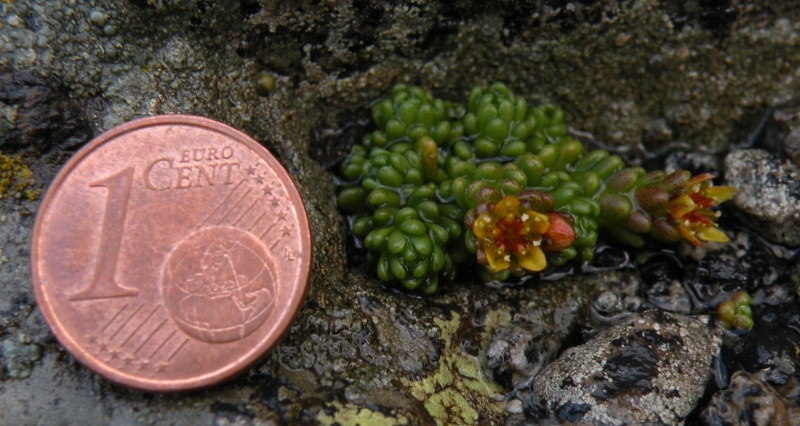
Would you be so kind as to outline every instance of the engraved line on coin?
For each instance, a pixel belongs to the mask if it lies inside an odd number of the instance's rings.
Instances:
[[[225,220],[246,198],[252,190],[252,186],[251,188],[248,188],[244,195],[236,202],[234,203],[232,207],[230,207],[223,217],[216,224],[221,225]]]
[[[132,305],[125,303],[112,317],[101,330],[100,335],[90,335],[89,340],[94,349],[94,353],[99,356],[105,353],[107,355],[106,362],[115,363],[119,369],[132,365],[141,370],[146,367],[152,366],[151,374],[165,370],[169,363],[162,360],[157,363],[152,363],[152,358],[178,331],[173,329],[166,339],[162,340],[150,356],[136,362],[136,356],[163,328],[168,321],[167,317],[154,321],[150,321],[162,306],[157,304],[125,339],[122,343],[114,345],[113,341],[123,330],[130,329],[133,320],[140,312],[145,304],[140,304],[123,325],[109,337],[103,336],[104,332]],[[133,351],[125,350],[124,346],[130,342],[132,338],[148,324],[157,323],[155,327],[147,333],[143,340],[139,342]],[[173,353],[180,349],[178,347]]]
[[[278,219],[271,223],[269,227],[259,236],[259,239],[263,240],[272,229],[281,222],[285,222],[287,217],[287,213],[282,210],[278,212]],[[291,227],[294,225],[289,224],[285,224],[281,229],[284,236],[288,235],[285,231],[287,225]],[[277,241],[271,245],[270,250],[274,249],[274,248],[277,243],[282,237],[279,237],[278,241]]]
[[[183,347],[183,346],[191,339],[187,338],[182,342],[181,342],[179,346],[174,350],[166,360],[167,362],[171,360]]]
[[[138,353],[153,337],[161,328],[162,327],[167,323],[168,319],[164,318],[147,336],[142,342],[134,351],[134,355]]]
[[[221,207],[226,203],[233,194],[246,180],[241,180],[235,187],[230,190],[226,196],[209,214],[197,227],[198,229],[208,223],[211,218],[219,209]]]
[[[152,319],[143,324],[140,330],[134,334],[130,343],[138,349],[139,347],[146,346],[151,340],[161,328],[162,324],[159,323],[159,321],[163,322],[167,319],[165,314],[162,316],[163,313],[154,315]],[[158,306],[160,309],[162,306]]]
[[[160,306],[156,305],[144,319],[134,329],[128,336],[119,346],[123,346],[128,343],[129,340],[141,329],[143,325],[147,323],[150,319],[153,316]]]
[[[158,351],[163,347],[164,347],[167,342],[177,333],[177,330],[172,330],[172,331],[156,348],[150,355],[148,358],[153,358]]]
[[[264,216],[266,216],[268,212],[266,211],[265,211],[261,213],[261,214],[247,229],[248,232],[252,231]]]
[[[257,197],[250,205],[239,217],[233,224],[234,225],[238,225],[241,220],[255,207],[255,205],[259,203],[260,201]]]
[[[125,309],[128,305],[128,303],[125,303],[122,307],[111,319],[101,330],[101,334],[105,332],[108,328],[119,316]]]
[[[127,326],[129,322],[133,319],[144,306],[144,305],[145,304],[141,303],[138,307],[130,317],[126,320],[123,323],[112,335],[108,340],[110,341],[114,339],[121,330]]]
[[[275,220],[258,238],[263,240],[266,235],[279,223],[276,221]],[[274,244],[273,246],[269,248],[271,249],[274,248]]]

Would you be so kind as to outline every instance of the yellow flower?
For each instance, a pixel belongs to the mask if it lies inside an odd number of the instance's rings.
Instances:
[[[546,266],[546,260],[542,245],[547,243],[546,234],[550,227],[551,221],[548,215],[525,208],[516,196],[507,196],[501,200],[488,212],[482,214],[473,222],[472,230],[476,237],[478,250],[483,252],[490,271],[494,273],[510,268],[515,269],[522,268],[526,270],[535,272],[543,270]]]
[[[718,229],[716,221],[720,216],[719,212],[715,212],[710,209],[731,198],[735,192],[735,188],[726,186],[713,187],[711,182],[712,174],[704,173],[687,180],[673,191],[667,206],[667,212],[672,222],[676,225],[679,232],[684,239],[697,246],[702,245],[701,241],[722,242],[729,242],[728,237]]]

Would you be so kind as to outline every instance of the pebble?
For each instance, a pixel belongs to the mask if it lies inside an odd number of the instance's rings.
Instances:
[[[15,14],[12,14],[7,17],[6,21],[10,26],[14,27],[18,27],[22,25],[22,20],[19,16]]]
[[[791,406],[791,403],[781,396],[770,386],[750,373],[738,372],[733,375],[730,385],[726,389],[718,391],[713,397],[709,405],[701,414],[701,420],[707,425],[728,425],[732,426],[745,425],[800,425],[800,410]]]
[[[98,27],[102,27],[106,24],[107,19],[106,15],[101,12],[97,11],[92,11],[89,16],[89,20],[95,25]]]
[[[706,324],[690,317],[652,309],[602,332],[585,344],[568,349],[555,361],[544,368],[533,382],[533,401],[550,415],[563,422],[578,422],[590,424],[626,424],[659,423],[675,424],[683,421],[703,394],[711,372],[712,361],[722,341]]]
[[[494,379],[503,385],[519,389],[527,387],[542,368],[546,364],[557,354],[561,342],[556,333],[538,324],[523,323],[504,328],[494,335],[487,350],[487,366],[491,369]]]
[[[787,160],[782,160],[775,154],[760,149],[734,150],[725,158],[725,178],[728,185],[736,187],[737,192],[732,201],[733,212],[745,226],[749,227],[771,242],[792,247],[800,247],[800,168]]]

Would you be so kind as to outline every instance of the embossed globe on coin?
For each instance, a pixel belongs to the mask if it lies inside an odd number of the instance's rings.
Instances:
[[[211,343],[221,343],[242,339],[258,328],[268,316],[275,299],[275,280],[271,258],[263,244],[251,234],[233,227],[215,227],[201,230],[191,235],[181,242],[171,254],[164,271],[162,294],[168,311],[181,329],[194,338]]]

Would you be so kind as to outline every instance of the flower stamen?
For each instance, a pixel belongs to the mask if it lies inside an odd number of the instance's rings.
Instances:
[[[671,193],[666,210],[669,221],[677,227],[681,236],[689,242],[697,246],[701,245],[702,241],[721,242],[729,241],[728,237],[719,229],[716,220],[720,216],[719,212],[715,212],[710,209],[731,198],[735,193],[735,188],[725,186],[713,187],[711,181],[712,175],[705,173],[689,179],[675,188]]]
[[[538,212],[524,206],[516,196],[507,196],[494,205],[488,212],[481,214],[473,224],[473,231],[477,240],[477,248],[484,253],[479,259],[485,258],[489,270],[494,273],[510,268],[514,270],[524,269],[528,271],[537,272],[543,270],[547,265],[544,251],[546,245],[553,245],[553,240],[558,240],[558,250],[570,246],[574,239],[574,230],[559,214],[552,213],[546,214]],[[553,227],[554,222],[557,226]]]

